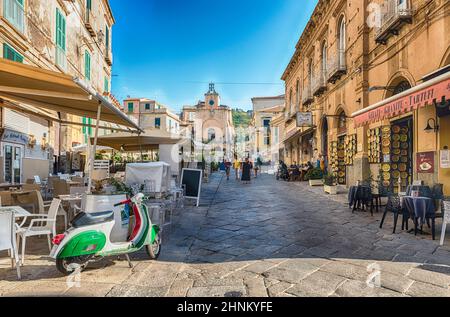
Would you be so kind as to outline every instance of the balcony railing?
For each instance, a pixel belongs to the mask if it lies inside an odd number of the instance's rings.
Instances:
[[[84,22],[85,26],[89,33],[92,37],[96,37],[96,32],[95,32],[93,23],[94,21],[94,17],[91,10],[87,9],[86,9],[84,13]]]
[[[20,4],[18,0],[4,0],[4,15],[5,17],[16,29],[22,33],[24,33],[25,29],[25,15],[23,5]]]
[[[312,81],[312,92],[314,96],[319,96],[323,94],[327,89],[327,82],[326,77],[327,71],[324,67],[317,75],[313,76]]]
[[[67,69],[67,58],[65,50],[64,50],[58,46],[56,46],[55,59],[56,64],[61,70],[66,71]]]
[[[308,105],[312,103],[314,99],[312,93],[310,85],[309,84],[304,88],[302,96],[302,105]]]
[[[412,19],[413,11],[411,4],[409,0],[404,0],[400,5],[397,0],[386,0],[382,6],[382,11],[381,16],[380,27],[376,33],[376,42],[382,44],[386,44],[389,38],[394,35],[398,35],[401,28],[405,23],[412,23]]]
[[[347,73],[346,59],[346,55],[345,50],[340,49],[334,54],[329,57],[327,77],[328,77],[328,82],[333,83],[333,84],[338,80],[344,75]]]

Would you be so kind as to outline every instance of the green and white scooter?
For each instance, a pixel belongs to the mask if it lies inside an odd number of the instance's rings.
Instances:
[[[128,254],[138,251],[145,247],[148,254],[151,259],[157,259],[161,250],[161,238],[159,226],[153,225],[149,216],[147,207],[143,203],[144,195],[140,193],[130,199],[119,203],[113,207],[123,206],[126,208],[132,207],[134,215],[134,225],[131,236],[126,241],[117,243],[111,241],[110,237],[115,224],[114,215],[113,211],[94,213],[81,213],[76,216],[72,222],[72,226],[63,234],[55,236],[52,241],[54,246],[50,254],[50,256],[56,260],[56,265],[58,270],[65,275],[69,275],[77,269],[81,271],[85,269],[89,262],[94,262],[104,257],[113,256],[125,255],[131,267],[132,265],[129,259]]]

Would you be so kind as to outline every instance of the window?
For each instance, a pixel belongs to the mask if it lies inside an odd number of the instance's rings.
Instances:
[[[266,128],[270,128],[270,124],[271,120],[269,119],[264,119],[263,122],[263,127]]]
[[[150,104],[148,103],[146,104],[145,105],[145,110],[150,110]]]
[[[155,128],[160,129],[161,127],[161,118],[155,118]]]
[[[106,26],[105,35],[105,43],[106,51],[109,52],[110,40],[110,30],[108,26]]]
[[[322,70],[323,74],[326,74],[327,68],[327,46],[326,42],[324,42],[322,48]]]
[[[58,8],[56,10],[56,64],[60,67],[64,69],[66,68],[66,19]]]
[[[91,79],[91,56],[90,54],[86,49],[85,54],[85,78],[90,81]]]
[[[18,30],[22,33],[24,33],[24,0],[4,0],[4,15],[7,20]]]
[[[208,131],[208,141],[212,141],[216,139],[215,130],[212,128],[211,127]]]
[[[297,110],[301,108],[299,108],[300,102],[300,82],[301,81],[297,80],[296,85],[296,108]]]
[[[134,106],[133,102],[129,102],[128,105],[128,112],[130,113],[134,112]]]
[[[340,22],[339,29],[339,59],[340,65],[345,65],[345,60],[346,40],[346,26],[345,19],[346,18],[342,17]]]
[[[104,92],[109,93],[109,81],[108,77],[105,76],[104,81]]]
[[[274,136],[274,140],[275,144],[278,144],[279,142],[279,127],[274,127],[273,132]]]
[[[291,87],[289,96],[290,110],[291,115],[293,112],[293,104],[294,106],[293,99],[293,92]]]
[[[86,9],[89,11],[93,10],[92,9],[92,0],[86,0]]]
[[[7,44],[5,42],[3,45],[3,58],[16,62],[23,63],[23,56],[21,55]]]

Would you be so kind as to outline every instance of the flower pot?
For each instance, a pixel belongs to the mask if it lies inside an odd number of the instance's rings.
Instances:
[[[309,180],[309,185],[312,186],[323,186],[323,180],[321,179],[317,179],[319,180]]]
[[[337,195],[337,192],[338,186],[332,186],[324,185],[324,189],[325,193],[327,193],[331,195]]]

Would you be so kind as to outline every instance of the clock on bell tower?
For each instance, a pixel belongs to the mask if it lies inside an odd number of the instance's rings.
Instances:
[[[210,83],[209,86],[209,90],[205,95],[205,106],[212,109],[218,108],[220,105],[220,98],[219,94],[215,91],[215,87],[214,83]]]

